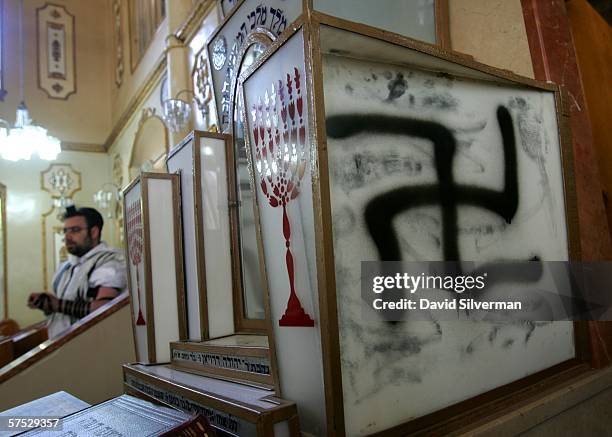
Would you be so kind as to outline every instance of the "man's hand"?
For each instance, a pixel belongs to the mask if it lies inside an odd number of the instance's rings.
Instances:
[[[28,307],[34,309],[39,309],[43,311],[47,315],[57,311],[59,307],[59,300],[55,295],[50,293],[43,292],[41,293],[34,293],[30,294],[27,304]]]
[[[28,298],[27,305],[29,308],[34,309],[38,309],[38,307],[37,303],[39,298],[43,293],[31,293]]]

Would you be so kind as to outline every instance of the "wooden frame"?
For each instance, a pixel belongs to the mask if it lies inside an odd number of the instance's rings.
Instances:
[[[200,167],[200,157],[199,148],[194,145],[193,150],[192,161],[194,166],[193,171],[194,203],[196,243],[196,253],[197,259],[196,263],[197,275],[197,281],[199,294],[200,327],[202,339],[208,338],[208,319],[205,264],[203,223],[201,215],[202,208],[201,201],[201,187],[199,183]],[[168,160],[184,147],[190,141],[196,141],[198,134],[194,131],[168,152],[166,159],[166,167]]]
[[[171,406],[177,407],[162,400],[145,393],[129,384],[126,379],[130,376],[179,396],[184,397],[206,407],[225,412],[245,422],[255,426],[257,436],[274,436],[273,427],[275,423],[287,421],[289,426],[290,436],[295,437],[299,436],[299,421],[295,403],[284,400],[272,395],[265,398],[272,405],[277,405],[269,409],[239,401],[210,392],[205,387],[197,391],[191,387],[169,382],[154,375],[146,373],[130,364],[126,364],[123,368],[124,380],[124,387],[128,388],[132,393],[137,394],[145,399]]]
[[[193,172],[194,202],[196,245],[196,252],[197,260],[196,264],[197,274],[197,280],[199,291],[199,297],[200,325],[202,340],[210,338],[209,329],[207,292],[205,250],[205,239],[203,215],[201,176],[201,156],[199,144],[201,138],[212,138],[225,141],[225,147],[226,171],[228,175],[228,189],[231,185],[229,163],[232,162],[232,156],[231,137],[228,135],[194,130],[188,135],[176,146],[167,155],[166,162],[193,140],[194,141],[192,154]],[[233,274],[234,253],[231,247],[232,272]],[[228,195],[228,202],[230,207],[234,201],[230,195]],[[235,283],[232,283],[232,296],[236,294],[234,290]],[[230,222],[230,239],[232,238],[231,221]]]
[[[129,305],[129,297],[127,293],[123,293],[118,296],[104,305],[72,325],[60,336],[47,340],[37,346],[11,362],[11,363],[0,369],[0,384],[1,384],[18,374],[31,368],[31,366],[59,350],[62,346],[81,334],[88,330],[94,325],[110,316],[122,308]],[[41,322],[23,330],[28,332],[32,329],[40,329]],[[45,320],[41,324],[45,325]]]
[[[228,169],[231,209],[230,213],[232,256],[232,280],[234,284],[234,320],[236,331],[245,332],[257,332],[262,333],[266,332],[266,319],[252,319],[247,317],[244,297],[245,287],[242,266],[242,234],[240,228],[239,196],[236,171],[238,167],[238,159],[235,155],[235,143],[231,141],[231,157],[227,161],[232,163],[232,167]],[[252,45],[258,43],[269,47],[276,38],[274,34],[264,27],[257,26],[246,37],[244,41],[240,46],[236,55],[236,63],[232,72],[233,77],[228,77],[230,88],[230,104],[228,114],[229,121],[226,131],[234,137],[234,114],[237,95],[237,88],[240,70],[244,62],[245,54]],[[239,11],[242,6],[248,0],[240,0],[227,11],[223,11],[222,2],[217,3],[224,18],[216,30],[210,37],[206,47],[208,68],[215,106],[218,129],[223,130],[221,111],[215,98],[212,59],[212,45],[218,35],[223,33],[225,26]],[[226,56],[230,56],[231,49],[226,45]]]
[[[238,283],[234,286],[241,291],[235,299],[235,325],[237,330],[260,332],[265,331],[265,321],[247,318],[245,312],[243,272],[241,266],[241,247],[240,224],[237,205],[232,211],[232,236],[236,241],[232,243],[233,251],[238,254],[238,265],[233,268],[234,276],[233,280]],[[258,42],[267,46],[276,39],[275,35],[264,27],[255,27],[246,37],[239,50],[234,67],[233,75],[230,79],[230,104],[228,114],[228,127],[226,131],[233,135],[234,131],[234,113],[237,96],[237,86],[239,78],[239,73],[243,63],[245,54],[251,45]],[[247,0],[238,1],[226,11],[222,7],[223,2],[219,0],[218,4],[223,18],[222,22],[211,36],[206,46],[208,67],[211,74],[212,83],[212,45],[218,35],[223,33],[224,28]],[[435,4],[436,26],[436,40],[445,47],[449,45],[448,36],[448,0],[436,0]],[[215,101],[215,105],[219,128],[223,130],[222,116],[219,102]],[[302,0],[302,11],[313,10],[312,0]],[[230,43],[226,41],[226,57],[230,56]],[[235,184],[236,175],[231,172],[234,177],[232,182]],[[238,188],[234,185],[234,191]]]
[[[328,432],[335,435],[344,435],[343,393],[340,354],[333,240],[328,232],[332,227],[330,189],[325,122],[322,61],[320,43],[320,29],[322,25],[345,30],[442,59],[506,81],[553,93],[557,112],[557,121],[564,186],[565,214],[569,260],[580,260],[580,247],[569,120],[569,109],[565,92],[558,86],[522,77],[507,71],[484,65],[439,47],[367,26],[313,12],[295,21],[264,55],[241,76],[240,83],[245,100],[244,83],[297,32],[303,29],[307,88],[314,91],[308,102],[311,143],[316,145],[317,172],[313,176],[313,207],[315,226],[320,317],[320,330],[322,342],[327,424]],[[472,398],[385,431],[379,435],[403,435],[414,432],[437,433],[456,429],[457,424],[468,424],[516,404],[515,395],[522,399],[540,394],[543,387],[551,387],[586,371],[590,352],[587,329],[585,322],[574,322],[575,357],[532,375],[498,387]],[[262,271],[266,271],[262,239],[259,206],[255,197],[257,228],[262,266]],[[276,356],[275,336],[269,319],[271,355]],[[264,275],[267,310],[269,315],[269,290],[267,276]],[[251,171],[252,185],[254,176]]]
[[[436,44],[439,45],[442,50],[451,50],[450,31],[449,0],[435,0],[434,6],[435,8],[434,16],[436,29]]]
[[[244,384],[247,381],[255,386],[276,390],[277,381],[275,380],[269,353],[269,348],[252,346],[231,347],[219,345],[209,345],[205,343],[170,342],[171,356],[171,366],[179,370],[185,371],[215,378],[219,378]],[[230,368],[209,366],[196,362],[180,360],[175,359],[174,355],[174,351],[181,352],[189,352],[221,355],[238,357],[267,359],[270,372],[269,374],[250,372],[252,371],[237,370]]]
[[[335,292],[333,254],[331,258],[331,283],[326,283],[327,275],[322,275],[320,263],[321,257],[319,240],[317,242],[317,266],[319,289],[331,291],[329,287],[333,284],[334,296],[329,296],[324,292],[319,294],[319,315],[323,361],[325,405],[328,435],[344,435],[344,410],[343,412],[340,360]],[[244,82],[275,53],[278,49],[301,29],[304,28],[304,46],[305,64],[308,65],[308,59],[312,56],[309,45],[309,38],[311,30],[307,23],[306,15],[302,15],[288,27],[286,31],[269,47],[266,53],[260,58],[246,71],[239,77],[239,85],[245,102]],[[270,354],[273,361],[276,365],[274,371],[279,374],[275,335],[271,313],[269,287],[262,239],[259,206],[256,195],[254,195],[254,206],[261,275],[264,288],[264,301],[267,318]],[[315,97],[306,100],[310,116],[307,121],[310,131],[313,136],[313,143],[317,143],[313,108]],[[254,180],[253,164],[251,160],[249,135],[245,139],[252,187],[258,187]],[[307,89],[311,89],[318,84],[313,81],[312,75],[306,74]],[[313,203],[317,198],[317,186],[313,177]],[[330,333],[331,341],[336,343],[336,347],[331,347],[330,342],[326,340],[325,332]],[[315,213],[315,229],[320,229],[318,221],[321,215]],[[282,397],[282,384],[278,377],[279,394]],[[331,219],[327,228],[331,230]],[[323,164],[319,159],[319,167]],[[242,115],[246,119],[246,112]],[[317,238],[321,238],[321,231]]]
[[[234,115],[239,75],[237,74],[232,81],[230,94],[232,103],[229,114],[230,119],[229,130],[232,136],[231,147],[231,159],[228,155],[228,172],[231,201],[230,215],[232,248],[232,280],[234,284],[234,320],[237,331],[252,332],[266,332],[266,319],[251,319],[246,316],[246,303],[244,297],[244,282],[242,266],[242,235],[240,227],[240,208],[239,189],[237,178],[238,159],[235,153],[236,145],[234,132],[235,126]],[[274,41],[274,35],[263,29],[256,29],[253,33],[249,34],[240,50],[237,65],[237,72],[239,72],[244,61],[246,53],[251,46],[258,43],[269,47]],[[229,169],[229,162],[233,166]],[[251,184],[251,193],[254,188]]]
[[[143,255],[145,286],[147,326],[146,330],[147,340],[148,363],[157,363],[153,290],[153,278],[151,264],[151,251],[150,218],[148,209],[149,197],[147,180],[155,179],[171,181],[172,199],[173,236],[174,244],[174,265],[176,281],[176,289],[178,329],[179,337],[184,338],[186,334],[186,321],[185,294],[183,266],[182,238],[180,208],[179,180],[177,175],[158,173],[143,173],[135,179],[123,190],[123,198],[126,203],[126,196],[136,185],[140,183],[140,204],[142,220],[143,244]],[[132,268],[129,253],[128,230],[128,209],[123,205],[124,225],[125,256],[127,265],[128,289],[131,297],[133,292],[132,288],[131,273]],[[139,353],[136,330],[134,327],[133,332],[136,357],[139,361],[143,360]],[[132,326],[137,326],[134,317],[134,301],[130,298],[130,306]]]

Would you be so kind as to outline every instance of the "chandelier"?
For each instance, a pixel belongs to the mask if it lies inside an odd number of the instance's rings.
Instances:
[[[48,160],[54,160],[61,151],[61,147],[60,140],[48,134],[46,128],[33,124],[24,100],[24,81],[23,76],[24,72],[23,25],[23,0],[20,0],[19,5],[20,62],[20,90],[21,102],[17,108],[15,125],[11,128],[9,123],[0,119],[0,156],[4,159],[14,161],[31,159],[33,154],[37,154],[41,159]]]
[[[123,197],[119,187],[113,183],[106,183],[101,186],[103,187],[93,195],[94,202],[99,209],[107,212],[107,218],[112,219],[117,218],[120,203]]]
[[[174,98],[167,99],[162,102],[163,108],[163,117],[166,123],[172,132],[181,132],[186,129],[191,117],[191,99],[187,101],[178,97],[183,93],[189,93],[193,94],[192,90],[184,89],[179,91]]]

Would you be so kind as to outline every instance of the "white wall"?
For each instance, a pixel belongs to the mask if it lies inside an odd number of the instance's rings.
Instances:
[[[7,187],[7,240],[9,317],[18,322],[23,327],[43,319],[41,311],[28,309],[25,304],[29,293],[43,289],[42,219],[42,214],[48,211],[53,204],[50,194],[41,190],[41,172],[45,171],[51,163],[36,158],[32,160],[13,162],[0,159],[0,182]],[[54,163],[70,163],[73,169],[81,173],[82,189],[73,196],[77,206],[87,206],[94,207],[93,194],[100,189],[103,184],[110,181],[110,170],[109,155],[102,153],[72,152],[62,152]],[[113,223],[107,219],[103,231],[103,240],[114,235]],[[110,244],[117,243],[111,238]],[[54,271],[48,271],[50,277]]]

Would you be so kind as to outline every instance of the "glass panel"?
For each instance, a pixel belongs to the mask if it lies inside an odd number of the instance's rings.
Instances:
[[[397,324],[381,321],[361,323],[360,260],[467,260],[485,263],[495,260],[568,260],[562,168],[554,96],[552,92],[464,77],[475,72],[440,62],[437,67],[423,70],[408,63],[414,59],[420,67],[431,61],[407,49],[394,56],[406,65],[328,55],[323,57],[324,98],[340,350],[342,354],[343,400],[347,435],[357,435],[362,428],[374,433],[491,390],[575,357],[572,322],[510,324],[464,321],[465,313],[457,310],[457,321],[439,321],[432,311],[430,323],[407,319]],[[387,59],[398,46],[351,36],[348,31],[321,31],[321,36],[329,38],[337,51],[358,46]],[[520,285],[538,291],[542,283],[535,279]],[[372,406],[386,413],[377,415],[373,426]],[[402,402],[406,393],[420,402]]]
[[[314,0],[314,8],[319,11],[330,15],[375,27],[434,44],[436,40],[434,0],[379,0],[375,2],[371,0]]]
[[[280,385],[283,389],[283,396],[289,399],[299,399],[300,426],[306,435],[326,435],[321,338],[319,310],[312,185],[316,150],[308,125],[312,94],[307,84],[303,31],[298,31],[253,74],[249,77],[244,86],[245,107],[247,111],[246,125],[255,182],[254,190],[259,207],[258,214],[269,297],[269,315],[274,338]]]
[[[250,185],[244,137],[243,102],[241,93],[237,92],[234,100],[235,104],[234,115],[234,147],[236,171],[236,185],[238,204],[238,213],[240,252],[242,275],[243,309],[246,319],[264,319],[263,293],[259,268],[259,260],[256,236],[255,220],[253,212],[253,199]],[[239,74],[245,71],[264,52],[266,47],[260,43],[254,43],[248,48],[243,59]]]

